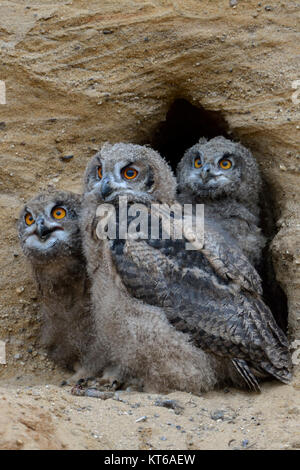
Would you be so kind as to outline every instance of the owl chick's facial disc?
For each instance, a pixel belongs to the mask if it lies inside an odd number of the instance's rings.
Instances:
[[[217,198],[225,196],[237,196],[238,199],[247,197],[247,192],[259,184],[258,170],[257,165],[252,155],[246,148],[239,144],[222,137],[217,137],[207,141],[204,139],[200,139],[199,143],[187,150],[178,166],[177,172],[178,186],[179,193],[189,190],[200,198],[210,197],[211,198]]]
[[[95,158],[93,167],[89,177],[89,187],[91,187],[98,192],[102,200],[106,202],[111,202],[118,198],[121,194],[122,196],[126,195],[130,200],[130,195],[135,194],[140,191],[142,196],[146,189],[151,193],[152,179],[148,166],[142,161],[132,161],[124,155],[116,163],[115,159],[113,162],[98,154]]]
[[[26,208],[25,223],[28,226],[25,229],[26,236],[25,243],[28,248],[40,250],[46,250],[53,246],[60,240],[66,240],[66,235],[63,227],[60,223],[60,220],[67,216],[67,210],[63,207],[58,206],[52,207],[52,203],[50,206],[46,207],[44,213],[38,213],[38,211],[30,210],[30,208]]]
[[[243,163],[238,154],[237,150],[234,145],[231,152],[227,145],[225,149],[220,145],[213,146],[212,140],[203,145],[197,144],[187,151],[184,157],[185,165],[184,177],[197,193],[201,191],[210,193],[212,191],[220,192],[228,186],[227,190],[241,179],[243,167]],[[179,174],[179,181],[182,179]]]
[[[164,180],[164,188],[158,186],[157,181],[161,181],[163,176],[162,173],[167,165],[156,152],[147,147],[137,145],[120,143],[113,145],[105,144],[100,151],[92,160],[87,168],[85,178],[85,192],[95,192],[99,201],[111,202],[115,202],[119,196],[125,196],[130,200],[145,202],[149,202],[156,199],[165,189],[169,187],[170,198],[174,195],[174,179],[173,175],[169,176],[166,170],[167,177]]]
[[[79,233],[78,219],[79,211],[79,204],[77,210],[70,206],[69,199],[64,197],[68,193],[58,192],[53,194],[52,202],[49,202],[49,194],[47,204],[43,203],[44,193],[41,194],[27,203],[21,213],[19,221],[19,235],[23,249],[26,255],[55,255],[55,250],[63,247],[67,248],[73,246],[72,236]]]
[[[191,171],[190,172],[190,179],[198,183],[198,185],[204,188],[212,188],[222,184],[231,183],[234,172],[240,175],[240,169],[235,164],[235,156],[227,152],[217,152],[213,155],[208,155],[203,151],[195,149],[189,155]]]
[[[149,179],[148,174],[148,169],[144,162],[135,161],[133,162],[125,158],[113,165],[99,157],[97,166],[95,186],[97,186],[102,198],[106,202],[111,202],[121,195],[126,195],[130,198],[130,195],[144,189],[145,190],[147,186],[150,191],[152,186],[148,184]]]

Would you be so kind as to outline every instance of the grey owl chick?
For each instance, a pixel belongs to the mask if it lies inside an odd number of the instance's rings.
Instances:
[[[190,343],[189,337],[173,328],[162,309],[137,298],[128,291],[123,279],[118,273],[114,255],[116,240],[101,240],[97,237],[96,230],[100,218],[96,215],[97,207],[105,202],[117,207],[118,195],[126,195],[129,201],[149,202],[174,200],[175,194],[176,182],[167,165],[158,154],[149,148],[130,144],[105,144],[91,161],[86,170],[84,184],[84,194],[81,226],[82,230],[83,245],[87,261],[87,266],[91,281],[91,296],[96,327],[97,341],[92,345],[88,371],[90,375],[102,374],[102,383],[122,383],[128,386],[135,382],[145,391],[164,392],[177,389],[197,393],[211,389],[215,386],[218,380],[214,366],[214,359]],[[136,179],[132,178],[132,164],[137,170],[140,176]]]
[[[89,298],[89,283],[86,271],[86,264],[82,252],[79,219],[81,207],[81,196],[69,192],[49,190],[41,193],[26,203],[22,210],[19,218],[18,227],[19,238],[24,254],[30,262],[42,305],[42,320],[41,343],[47,350],[50,357],[56,362],[63,366],[74,370],[78,366],[83,366],[85,356],[92,334]]]
[[[196,392],[210,389],[230,378],[237,384],[247,384],[250,388],[259,389],[258,378],[271,375],[286,383],[291,379],[291,365],[287,341],[284,335],[275,323],[273,316],[260,297],[261,292],[260,277],[238,247],[227,245],[227,241],[209,224],[206,228],[205,246],[188,252],[185,248],[185,243],[190,238],[176,239],[151,238],[151,230],[136,238],[124,239],[118,235],[122,221],[119,217],[119,196],[126,196],[129,202],[128,223],[133,221],[129,211],[133,203],[142,203],[147,208],[149,219],[153,203],[174,205],[176,187],[175,180],[167,163],[155,152],[149,148],[130,144],[105,145],[92,160],[86,171],[82,226],[85,250],[92,283],[92,298],[100,345],[108,354],[97,354],[99,369],[114,367],[121,378],[134,377],[142,378],[148,389],[152,387],[158,391],[174,389]],[[117,216],[116,236],[109,240],[99,240],[95,232],[99,218],[96,214],[97,204],[110,203],[115,209]]]
[[[252,263],[258,267],[261,260],[262,250],[265,244],[265,239],[259,226],[259,199],[261,187],[261,180],[258,166],[250,151],[240,144],[219,136],[208,141],[202,137],[198,143],[187,150],[177,168],[178,194],[178,200],[182,203],[197,203],[205,205],[205,217],[213,220],[234,239]]]

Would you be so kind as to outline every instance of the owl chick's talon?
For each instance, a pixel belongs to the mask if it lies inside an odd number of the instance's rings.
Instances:
[[[119,390],[122,386],[122,382],[121,382],[117,379],[113,377],[104,377],[98,381],[99,387],[105,390],[110,391],[114,391]]]

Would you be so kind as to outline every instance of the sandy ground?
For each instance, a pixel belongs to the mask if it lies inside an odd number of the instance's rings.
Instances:
[[[276,382],[264,383],[261,394],[252,394],[235,390],[231,388],[198,396],[177,392],[162,396],[153,394],[130,392],[116,392],[112,398],[105,400],[71,395],[69,387],[62,387],[53,384],[53,380],[48,383],[35,377],[35,385],[29,385],[30,377],[26,376],[0,383],[0,449],[113,449],[146,450],[245,449],[300,449],[300,374],[298,370],[291,385],[282,385]],[[172,408],[160,406],[165,400],[171,400]],[[54,381],[60,380],[57,375]]]

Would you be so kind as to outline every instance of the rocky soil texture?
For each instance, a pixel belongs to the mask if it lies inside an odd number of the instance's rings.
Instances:
[[[72,396],[68,388],[53,386],[53,375],[50,380],[52,384],[28,385],[21,377],[17,382],[10,382],[0,386],[0,449],[97,449],[172,450],[223,449],[227,450],[274,449],[287,450],[300,449],[299,419],[300,415],[300,378],[298,373],[292,385],[282,385],[274,383],[264,384],[262,394],[251,394],[230,389],[212,392],[198,397],[190,394],[178,392],[163,396],[159,395],[130,392],[116,392],[114,396],[106,400],[84,397]]]

